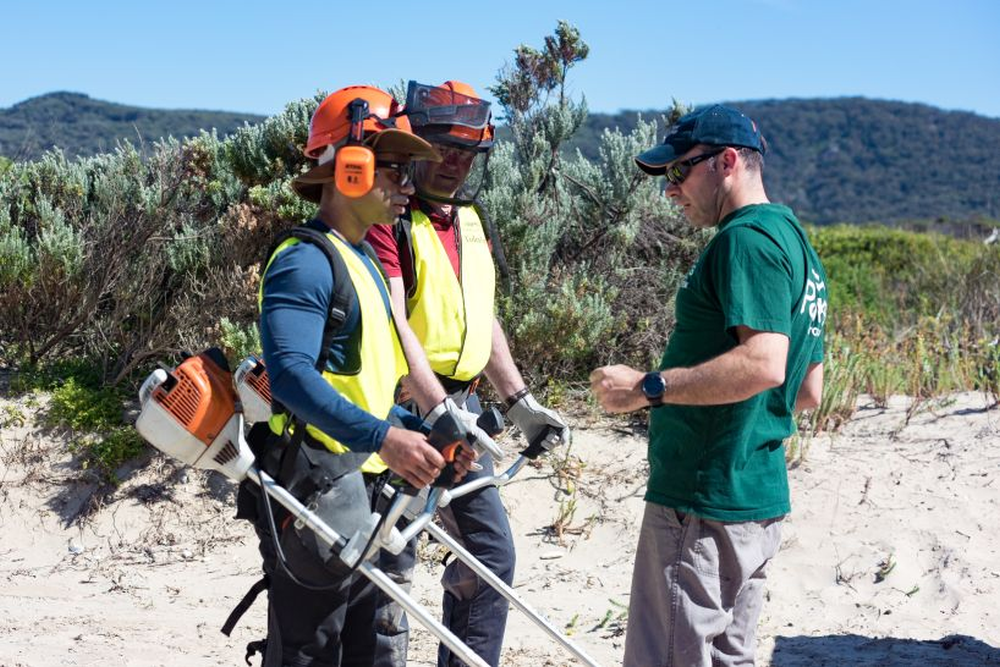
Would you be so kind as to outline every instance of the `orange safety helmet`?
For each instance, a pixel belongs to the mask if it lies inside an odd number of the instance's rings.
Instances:
[[[311,120],[308,140],[304,152],[307,157],[319,161],[316,166],[293,180],[292,187],[301,196],[310,201],[319,202],[323,184],[337,179],[338,189],[349,196],[356,197],[366,194],[374,180],[374,150],[409,154],[412,160],[423,159],[440,161],[440,155],[424,140],[413,133],[409,120],[400,114],[401,108],[389,93],[370,86],[348,86],[327,96],[316,109]],[[365,113],[357,118],[356,109],[364,107]]]
[[[449,80],[439,86],[431,86],[410,81],[408,86],[405,112],[416,134],[431,141],[484,151],[490,150],[494,144],[495,128],[491,121],[490,103],[481,99],[471,86],[459,81]]]

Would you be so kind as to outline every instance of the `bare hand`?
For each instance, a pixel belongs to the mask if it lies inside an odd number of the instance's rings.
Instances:
[[[644,374],[625,365],[615,365],[598,368],[590,373],[591,389],[599,405],[606,411],[612,413],[621,413],[630,412],[648,406],[648,401],[642,392],[641,385]]]
[[[389,468],[401,476],[410,484],[418,489],[428,486],[438,477],[445,465],[444,459],[428,441],[426,436],[419,432],[390,427],[378,453]]]
[[[454,478],[455,482],[458,482],[475,466],[478,455],[471,447],[464,445],[458,449],[455,460],[453,463],[455,471]],[[477,466],[480,470],[482,468]]]

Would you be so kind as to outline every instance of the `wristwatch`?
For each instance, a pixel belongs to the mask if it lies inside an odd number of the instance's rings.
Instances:
[[[644,375],[640,388],[651,406],[656,407],[663,404],[663,397],[666,387],[666,383],[659,371],[653,371]]]

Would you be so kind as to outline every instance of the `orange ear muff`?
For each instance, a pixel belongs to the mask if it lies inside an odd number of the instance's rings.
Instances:
[[[370,192],[374,185],[375,177],[375,156],[372,150],[366,146],[360,145],[348,145],[340,148],[336,153],[334,171],[336,188],[344,195],[351,198],[359,198]]]

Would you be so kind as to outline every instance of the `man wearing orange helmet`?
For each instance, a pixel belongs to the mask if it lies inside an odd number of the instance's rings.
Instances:
[[[540,451],[569,439],[569,429],[560,415],[539,405],[529,392],[513,360],[505,334],[494,313],[495,267],[481,208],[474,202],[486,176],[486,162],[495,137],[488,104],[469,85],[452,80],[436,87],[409,82],[405,113],[415,133],[430,142],[442,156],[442,161],[416,163],[414,173],[416,195],[410,199],[408,212],[397,227],[373,226],[367,236],[386,270],[401,342],[411,367],[403,382],[421,414],[434,415],[437,411],[458,407],[461,413],[482,411],[474,389],[484,374],[508,406],[507,416]],[[456,558],[444,573],[443,623],[489,664],[498,665],[509,603]],[[447,529],[480,561],[509,585],[513,580],[515,556],[509,524],[496,486],[488,486],[454,500],[440,512]],[[379,611],[379,665],[405,666],[407,627],[402,611],[383,595]],[[406,585],[413,567],[413,549],[397,557],[383,553],[378,564]],[[438,666],[461,664],[443,644],[439,649]],[[493,474],[493,463],[488,456],[482,458],[483,471],[470,473],[467,480]]]
[[[319,205],[317,216],[304,227],[319,233],[319,238],[294,236],[278,241],[265,268],[260,287],[261,339],[276,408],[268,425],[270,432],[259,458],[262,466],[341,534],[349,537],[359,521],[370,520],[371,503],[388,467],[419,488],[430,484],[446,466],[443,458],[422,433],[393,426],[409,416],[393,405],[395,389],[407,366],[393,322],[387,285],[363,239],[371,224],[393,224],[404,211],[414,189],[409,179],[410,161],[441,159],[429,144],[415,135],[389,94],[368,86],[354,86],[332,93],[316,108],[305,153],[318,164],[292,182],[297,194]],[[268,631],[264,665],[372,665],[375,648],[373,586],[304,528],[267,509],[268,521],[257,521],[269,590]],[[472,463],[467,454],[454,463],[459,477]],[[356,298],[341,302],[345,275]]]

